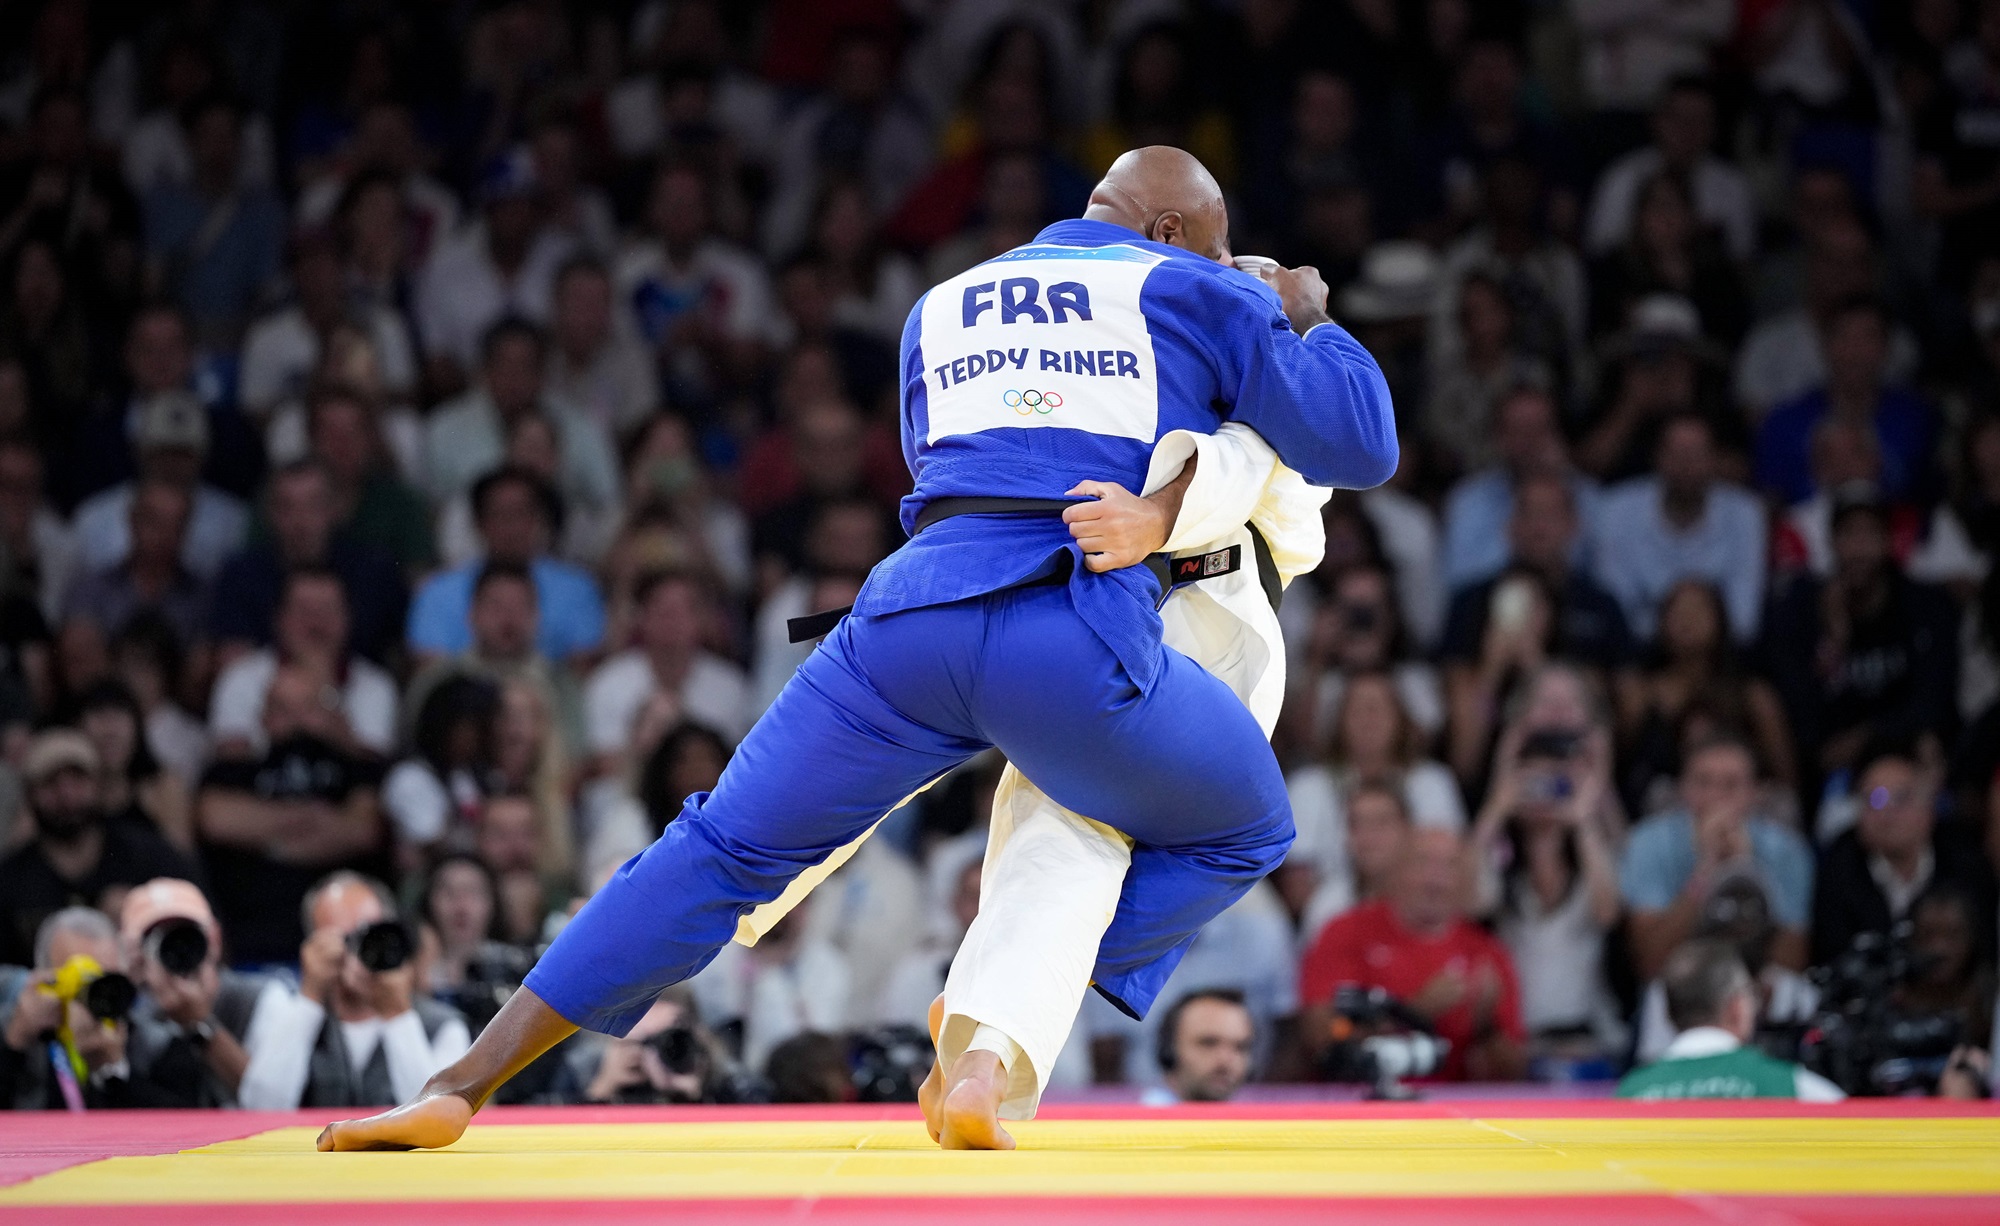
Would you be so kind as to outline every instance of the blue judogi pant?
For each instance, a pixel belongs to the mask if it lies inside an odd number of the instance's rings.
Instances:
[[[525,984],[564,1017],[583,1028],[622,1035],[643,1015],[661,990],[702,970],[733,935],[739,917],[779,895],[797,875],[854,839],[907,796],[988,747],[996,747],[1058,803],[1124,831],[1137,842],[1115,919],[1102,940],[1094,977],[1099,989],[1134,1016],[1143,1016],[1198,930],[1280,863],[1294,836],[1284,779],[1260,727],[1232,691],[1180,652],[1164,650],[1157,675],[1142,688],[1076,612],[1067,586],[1037,586],[878,616],[848,616],[805,663],[743,742],[712,793],[695,793],[654,844],[628,862],[557,937]]]

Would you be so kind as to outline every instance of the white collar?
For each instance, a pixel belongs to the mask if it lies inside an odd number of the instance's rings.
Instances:
[[[1680,1032],[1663,1051],[1661,1059],[1691,1059],[1724,1054],[1739,1049],[1743,1044],[1733,1033],[1716,1026],[1696,1026]]]

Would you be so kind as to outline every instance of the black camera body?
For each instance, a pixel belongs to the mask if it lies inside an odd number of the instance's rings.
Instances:
[[[129,977],[117,971],[107,971],[89,982],[83,989],[79,998],[92,1017],[101,1022],[116,1022],[124,1020],[129,1014],[137,999],[137,987]]]
[[[1889,933],[1861,933],[1844,953],[1813,975],[1822,995],[1818,1009],[1800,1044],[1800,1061],[1854,1097],[1934,1092],[1951,1054],[1964,1038],[1961,1020],[1948,1014],[1911,1012],[1896,1004],[1896,990],[1922,968],[1911,958],[1908,946],[1909,925],[1906,920]]]
[[[145,954],[170,975],[184,977],[195,974],[207,960],[210,952],[210,942],[206,931],[198,922],[182,917],[169,917],[156,923],[146,931],[143,943]]]
[[[1404,1078],[1427,1076],[1435,1072],[1451,1046],[1432,1031],[1427,1020],[1379,986],[1338,985],[1333,1002],[1332,1042],[1321,1057],[1321,1075],[1333,1082],[1368,1084],[1370,1100],[1403,1101],[1419,1097],[1419,1092],[1404,1084]]]
[[[378,973],[396,970],[407,964],[416,951],[416,938],[408,925],[397,919],[386,919],[365,925],[350,934],[347,942],[348,948],[368,971]]]

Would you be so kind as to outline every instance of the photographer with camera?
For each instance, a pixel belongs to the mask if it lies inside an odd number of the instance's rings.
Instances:
[[[21,982],[14,998],[0,1009],[0,1109],[43,1110],[119,1108],[144,1105],[136,1102],[127,1054],[128,1018],[135,994],[131,980],[124,975],[116,931],[103,913],[78,905],[55,912],[42,922],[34,940],[34,970]]]
[[[238,1097],[245,1108],[283,1110],[301,1107],[387,1105],[414,1097],[430,1076],[466,1052],[471,1040],[459,1013],[417,992],[416,940],[410,929],[398,918],[393,898],[383,884],[350,871],[339,871],[308,890],[302,908],[307,937],[299,953],[301,983],[297,993],[261,1005],[246,1044],[250,1056]]]
[[[266,993],[282,994],[285,990],[273,980],[223,969],[221,932],[204,894],[189,881],[160,877],[128,892],[120,917],[120,942],[141,995],[133,1015],[131,1059],[138,1076],[152,1087],[155,1105],[194,1108],[233,1106],[250,1056],[243,1044]]]
[[[1660,975],[1669,1020],[1680,1031],[1657,1061],[1628,1073],[1618,1084],[1618,1097],[1650,1100],[1775,1098],[1814,1102],[1837,1102],[1846,1096],[1835,1084],[1799,1065],[1774,1058],[1747,1044],[1756,1031],[1761,1004],[1756,984],[1734,946],[1718,940],[1694,940],[1681,945],[1668,956]]]
[[[1326,926],[1306,954],[1300,968],[1301,1038],[1310,1066],[1320,1069],[1341,1028],[1335,1006],[1336,990],[1343,987],[1380,988],[1397,1002],[1397,1012],[1411,1014],[1451,1046],[1437,1073],[1444,1080],[1519,1080],[1526,1071],[1525,1038],[1513,963],[1504,945],[1464,916],[1462,867],[1465,849],[1462,836],[1449,830],[1417,829],[1406,840],[1386,898],[1358,906]]]
[[[679,985],[666,991],[623,1039],[590,1033],[580,1035],[565,1049],[562,1069],[556,1077],[553,1095],[557,1102],[605,1104],[726,1103],[760,1101],[761,1090],[731,1058],[721,1040],[701,1024],[690,990]]]

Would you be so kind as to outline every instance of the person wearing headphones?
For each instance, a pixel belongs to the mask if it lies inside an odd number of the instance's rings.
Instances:
[[[1249,1078],[1255,1041],[1255,1024],[1242,992],[1233,989],[1211,988],[1192,991],[1176,1002],[1163,1017],[1156,1035],[1156,1060],[1164,1076],[1164,1086],[1149,1091],[1146,1100],[1151,1106],[1189,1102],[1222,1102],[1230,1100]]]

